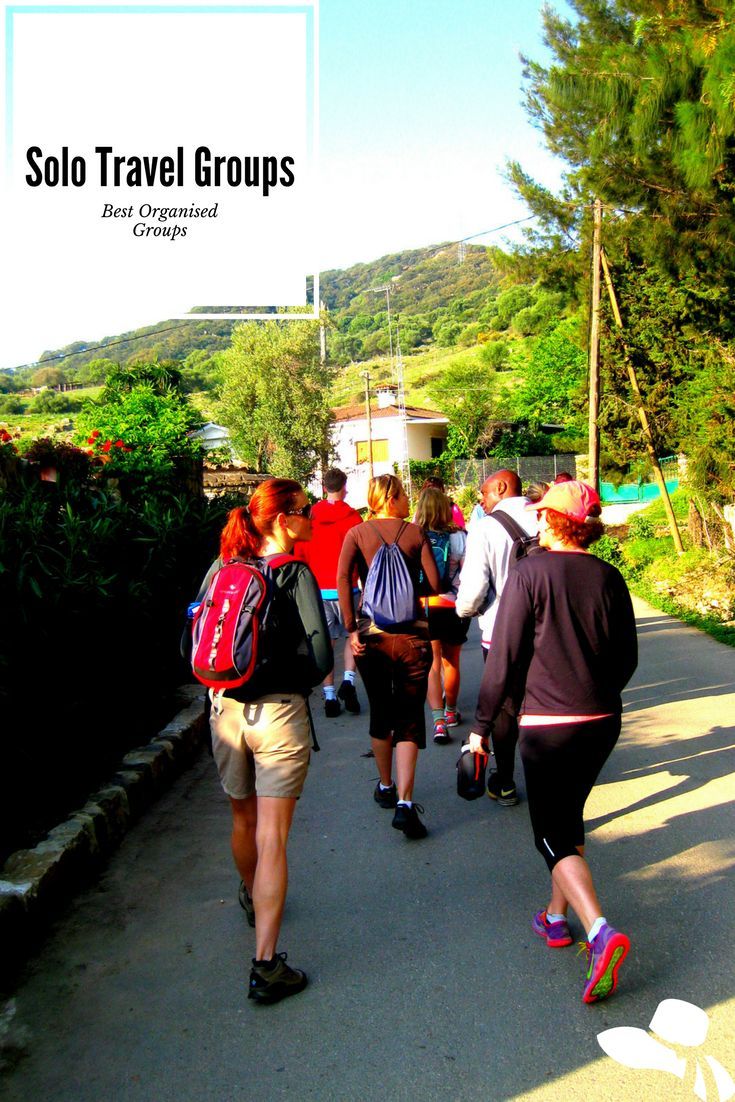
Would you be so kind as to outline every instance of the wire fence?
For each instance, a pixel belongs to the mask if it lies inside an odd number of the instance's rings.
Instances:
[[[471,485],[478,485],[495,472],[502,469],[515,470],[524,484],[536,481],[553,481],[561,472],[567,472],[575,479],[577,475],[576,458],[573,453],[559,453],[554,455],[536,456],[509,456],[504,458],[490,457],[475,459],[459,459],[454,461],[453,477],[449,481],[458,486]]]

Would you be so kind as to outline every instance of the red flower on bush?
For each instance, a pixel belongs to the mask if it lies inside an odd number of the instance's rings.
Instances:
[[[103,444],[101,449],[103,453],[108,453],[113,445],[109,439]]]

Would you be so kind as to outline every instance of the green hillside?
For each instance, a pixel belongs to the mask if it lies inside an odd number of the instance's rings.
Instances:
[[[446,245],[428,247],[389,255],[372,262],[355,265],[348,269],[327,271],[320,275],[320,294],[338,331],[347,331],[356,316],[379,318],[372,330],[361,324],[352,329],[373,332],[381,328],[385,313],[385,293],[371,293],[372,286],[391,287],[391,312],[413,316],[422,315],[434,318],[453,301],[467,296],[482,297],[490,287],[497,288],[498,276],[485,248],[468,246],[463,264],[458,263],[457,246]],[[73,371],[97,359],[110,359],[121,364],[168,359],[184,362],[197,352],[204,359],[229,346],[233,322],[209,319],[201,322],[166,322],[104,338],[93,343],[78,341],[61,348],[45,350],[39,357],[39,363],[45,361],[66,371]]]

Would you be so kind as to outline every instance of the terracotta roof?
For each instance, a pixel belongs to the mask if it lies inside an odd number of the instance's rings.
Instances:
[[[333,410],[335,421],[339,422],[345,421],[366,419],[366,412],[364,404],[337,408]],[[406,405],[406,414],[409,419],[439,420],[447,422],[448,418],[441,412],[424,408]],[[399,413],[398,406],[391,406],[380,408],[371,405],[371,419],[398,417]]]

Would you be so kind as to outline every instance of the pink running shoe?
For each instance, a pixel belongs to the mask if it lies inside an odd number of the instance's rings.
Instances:
[[[546,940],[547,946],[552,948],[565,947],[571,945],[573,940],[566,920],[549,923],[546,910],[542,910],[535,915],[532,922],[532,927],[535,933]]]
[[[586,981],[583,993],[583,1002],[592,1003],[608,997],[616,990],[619,967],[630,949],[629,938],[605,923],[592,942],[582,943],[588,954],[588,967]]]

